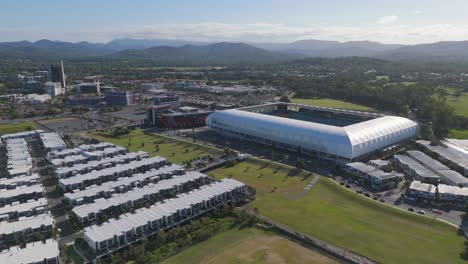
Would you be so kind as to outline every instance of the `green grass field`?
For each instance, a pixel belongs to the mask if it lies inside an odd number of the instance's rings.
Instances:
[[[446,97],[446,102],[447,104],[455,109],[456,114],[461,116],[468,117],[468,93],[464,93],[458,98],[454,97],[455,89],[451,87],[443,86],[450,95]]]
[[[174,163],[180,164],[184,161],[190,160],[194,158],[209,155],[215,155],[223,153],[223,151],[218,149],[193,143],[188,141],[184,141],[152,133],[145,133],[141,130],[132,130],[129,134],[116,137],[111,136],[110,133],[93,133],[89,135],[101,141],[106,141],[128,148],[132,151],[137,151],[142,150],[148,152],[152,156],[159,155]],[[159,144],[159,151],[156,151],[155,144]]]
[[[361,105],[351,103],[339,100],[331,99],[325,98],[327,99],[307,99],[297,98],[293,98],[290,100],[294,103],[309,105],[325,107],[344,109],[363,111],[375,111],[375,110],[369,107]]]
[[[448,137],[448,138],[463,139],[468,139],[468,130],[463,130],[451,129],[449,134]]]
[[[378,75],[377,77],[376,75],[376,80],[387,80],[388,81],[389,80],[389,76],[385,75]]]
[[[464,239],[456,234],[456,229],[449,225],[384,205],[349,191],[327,178],[321,178],[307,194],[303,189],[313,177],[304,172],[293,173],[294,169],[284,166],[280,168],[278,164],[270,163],[266,168],[263,161],[249,160],[230,168],[222,168],[212,171],[210,175],[217,178],[232,176],[257,189],[256,200],[249,205],[252,208],[257,208],[260,214],[293,228],[299,231],[338,246],[348,249],[383,263],[463,263],[459,255],[463,250]],[[297,174],[297,176],[288,176],[288,174]]]
[[[216,235],[208,240],[195,245],[164,261],[165,264],[172,264],[211,263],[215,264],[220,263],[317,263],[337,263],[332,259],[304,247],[280,236],[252,228],[246,228],[241,230],[237,229],[226,231]]]
[[[20,132],[34,130],[35,128],[35,124],[31,121],[27,121],[29,122],[23,122],[15,124],[0,124],[0,135],[14,133]]]

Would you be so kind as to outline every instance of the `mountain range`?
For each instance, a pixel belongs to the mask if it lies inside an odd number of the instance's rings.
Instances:
[[[225,42],[215,43],[180,40],[154,39],[118,39],[105,43],[76,42],[76,43],[46,40],[45,39],[34,42],[25,41],[0,43],[0,58],[11,59],[75,58],[97,58],[154,61],[164,65],[195,64],[232,64],[255,63],[270,63],[293,59],[311,57],[348,57],[352,56],[371,57],[403,62],[459,62],[468,63],[468,41],[450,41],[413,45],[384,44],[370,41],[353,41],[345,42],[318,40],[302,40],[289,43],[231,43]]]

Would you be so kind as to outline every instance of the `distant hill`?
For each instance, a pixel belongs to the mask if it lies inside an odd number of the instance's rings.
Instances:
[[[0,43],[0,57],[9,58],[17,58],[38,59],[56,57],[85,57],[100,56],[114,52],[114,50],[108,48],[104,45],[85,42],[74,43],[58,41],[44,40],[40,40],[35,42],[22,41],[18,42],[8,42]]]
[[[300,40],[295,42],[280,44],[270,43],[272,44],[265,43],[253,44],[255,45],[269,50],[280,51],[288,53],[299,54],[310,57],[341,57],[360,56],[371,57],[381,52],[395,49],[400,47],[403,45],[385,44],[368,41],[359,41],[341,42],[335,41],[313,40]]]
[[[24,41],[0,43],[0,59],[27,59],[38,60],[64,58],[102,58],[157,62],[162,65],[196,65],[216,64],[269,63],[280,62],[290,59],[317,57],[333,58],[338,57],[372,57],[401,62],[418,63],[432,62],[439,63],[468,63],[468,41],[449,41],[426,44],[412,45],[405,45],[385,44],[368,41],[353,41],[345,42],[318,40],[301,40],[290,43],[209,43],[181,40],[153,39],[118,39],[105,43],[51,41],[45,39],[34,42]]]
[[[402,47],[377,54],[376,57],[397,61],[406,62],[444,62],[448,63],[451,62],[468,63],[468,41],[443,41],[445,42],[440,42],[428,44],[423,44],[403,46]]]
[[[179,47],[185,45],[207,45],[212,43],[197,42],[193,41],[179,40],[155,39],[133,39],[127,38],[125,39],[116,39],[104,44],[108,48],[116,51],[120,51],[128,49],[145,49],[158,46],[164,46]]]
[[[141,50],[131,49],[133,50],[126,50],[106,56],[106,58],[136,61],[152,61],[157,64],[164,65],[222,65],[245,64],[270,63],[287,60],[295,57],[268,51],[242,43],[236,43],[222,42],[213,44],[201,46],[193,45],[186,45],[179,47],[159,46]]]

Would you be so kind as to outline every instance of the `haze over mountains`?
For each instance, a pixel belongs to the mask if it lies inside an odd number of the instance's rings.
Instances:
[[[449,41],[425,44],[409,45],[384,44],[370,41],[354,41],[346,42],[315,40],[302,40],[290,43],[231,43],[223,42],[215,43],[180,40],[154,39],[117,39],[106,43],[97,43],[81,42],[73,43],[60,41],[42,40],[31,42],[25,41],[0,43],[0,58],[37,59],[55,57],[67,58],[100,57],[111,59],[144,60],[155,60],[165,64],[183,64],[188,62],[192,64],[198,61],[202,64],[231,64],[254,63],[270,63],[284,60],[309,57],[347,57],[352,56],[373,57],[396,61],[409,62],[455,62],[468,63],[468,41]]]

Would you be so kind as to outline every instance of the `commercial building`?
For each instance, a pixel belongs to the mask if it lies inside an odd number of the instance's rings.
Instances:
[[[94,82],[92,83],[81,83],[75,86],[76,91],[79,95],[86,94],[96,94],[99,96],[101,95],[100,84],[99,82]]]
[[[206,118],[206,123],[212,130],[229,136],[294,150],[328,159],[347,162],[368,159],[370,155],[383,149],[409,140],[418,134],[419,128],[417,123],[405,118],[394,116],[384,116],[376,114],[352,111],[283,103],[276,103],[214,112]]]
[[[54,97],[58,95],[66,93],[65,92],[65,88],[61,86],[61,83],[59,82],[47,82],[44,84],[44,88],[45,92],[46,93],[52,97]]]
[[[420,200],[433,200],[435,199],[436,191],[436,186],[431,184],[425,183],[418,181],[413,181],[408,189],[407,194],[407,198],[411,199]]]
[[[50,75],[52,83],[53,82],[59,82],[61,85],[61,87],[66,87],[66,76],[64,72],[64,69],[63,62],[62,60],[60,65],[52,65],[51,68],[51,75]]]
[[[35,242],[27,243],[25,247],[23,248],[16,246],[0,252],[0,263],[11,264],[59,264],[59,249],[57,241],[52,239],[48,239],[44,242],[40,241]]]
[[[393,159],[396,165],[395,167],[402,171],[407,178],[412,179],[426,183],[436,184],[440,182],[440,177],[435,173],[431,170],[425,167],[414,159],[406,155],[394,155]]]
[[[402,176],[396,173],[387,173],[381,170],[369,165],[359,162],[355,162],[346,164],[345,171],[348,176],[355,178],[358,182],[375,190],[385,190],[390,189],[395,187],[402,178]]]
[[[203,186],[200,188],[187,193],[180,194],[178,197],[159,202],[148,208],[143,208],[136,210],[134,214],[128,213],[120,216],[119,219],[112,219],[99,226],[93,226],[85,228],[84,239],[93,250],[102,255],[107,254],[157,232],[171,227],[193,218],[229,202],[233,202],[245,195],[245,184],[232,179],[224,179],[219,182]]]
[[[111,90],[113,91],[109,91],[105,92],[105,100],[109,106],[127,106],[136,104],[136,96],[134,92],[132,91],[127,91]]]
[[[422,165],[436,174],[440,177],[441,181],[447,184],[457,186],[461,186],[468,187],[468,179],[463,176],[457,172],[449,169],[449,168],[438,161],[433,159],[420,151],[407,151],[407,154]]]
[[[178,95],[157,95],[153,97],[153,104],[156,105],[169,105],[177,107],[181,105],[181,103]]]
[[[464,174],[464,176],[468,176],[468,152],[462,148],[458,147],[450,142],[445,142],[444,146],[436,145],[432,145],[431,142],[423,140],[419,140],[416,142],[428,152],[436,156],[438,160],[447,165],[455,168]]]

